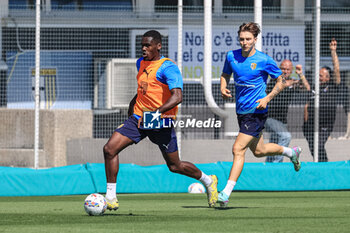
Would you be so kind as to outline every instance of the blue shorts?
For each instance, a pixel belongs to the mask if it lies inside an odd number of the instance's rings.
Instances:
[[[168,153],[174,152],[178,150],[177,144],[177,140],[175,131],[173,127],[169,128],[158,129],[146,130],[138,127],[138,120],[134,116],[130,116],[123,124],[118,127],[115,131],[133,140],[136,144],[143,139],[147,137],[154,143],[158,145],[161,151]]]
[[[239,132],[259,138],[260,133],[261,133],[264,128],[264,125],[266,121],[268,114],[266,113],[251,113],[249,114],[237,114],[237,117],[240,130]]]

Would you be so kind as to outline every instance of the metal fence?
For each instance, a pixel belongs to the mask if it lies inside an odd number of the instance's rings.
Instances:
[[[46,111],[65,110],[90,110],[92,114],[91,125],[84,125],[80,127],[90,127],[92,132],[91,138],[108,138],[113,132],[127,117],[127,105],[136,92],[135,61],[141,54],[140,40],[143,33],[150,29],[158,29],[163,35],[162,54],[177,62],[177,4],[165,5],[163,1],[156,1],[152,6],[136,5],[134,1],[121,1],[117,4],[113,4],[109,1],[102,1],[99,5],[81,3],[74,1],[63,3],[59,1],[52,1],[50,6],[43,4],[41,12],[40,108]],[[315,63],[314,54],[314,9],[307,0],[304,6],[285,7],[272,1],[268,7],[263,6],[262,43],[263,51],[272,57],[279,65],[286,58],[293,62],[293,78],[300,82],[290,87],[292,99],[289,104],[286,125],[293,139],[305,140],[304,113],[305,105],[312,103],[313,94],[301,87],[299,76],[295,72],[296,65],[300,64],[307,80],[313,89],[315,77],[313,69]],[[0,36],[1,42],[0,104],[2,110],[32,110],[34,106],[35,48],[35,6],[28,2],[10,1],[6,8],[1,8],[2,23]],[[327,145],[331,146],[329,154],[342,155],[329,160],[349,158],[349,153],[343,150],[344,142],[348,142],[350,129],[348,123],[349,99],[350,51],[349,8],[322,8],[320,64],[333,69],[332,56],[329,44],[334,37],[337,42],[337,54],[339,58],[341,82],[330,96],[325,96],[327,104],[319,109],[326,122],[335,122],[329,129],[330,133]],[[221,120],[224,124],[219,128],[186,128],[181,130],[182,140],[210,139],[221,140],[230,138],[225,133],[224,120],[208,109],[203,90],[204,29],[203,22],[203,3],[184,5],[183,20],[183,34],[182,71],[184,82],[183,101],[180,114],[185,118]],[[250,6],[237,7],[230,1],[223,1],[219,4],[213,3],[212,30],[212,94],[219,107],[224,108],[226,102],[221,98],[219,80],[227,51],[240,48],[236,34],[240,23],[254,20],[254,8]],[[1,138],[0,149],[33,149],[33,117],[20,116],[15,114],[2,115]],[[276,107],[283,113],[285,104],[282,100]],[[65,126],[55,125],[55,131],[64,130],[70,122]],[[45,122],[41,118],[41,128],[53,122]],[[40,139],[40,148],[43,149],[44,139]],[[327,86],[322,86],[321,91],[328,92]],[[264,138],[269,139],[270,135],[267,131]],[[230,89],[234,92],[234,85],[230,84]],[[333,73],[330,83],[335,80]]]

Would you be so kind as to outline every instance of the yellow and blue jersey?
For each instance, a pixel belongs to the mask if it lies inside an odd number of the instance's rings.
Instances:
[[[249,57],[243,57],[241,49],[237,50],[227,52],[223,73],[230,75],[233,73],[235,87],[236,107],[236,112],[240,114],[257,113],[266,113],[268,109],[260,110],[255,108],[259,105],[256,101],[265,97],[266,95],[266,84],[269,74],[271,78],[278,78],[282,73],[273,59],[261,51],[256,50],[255,54]]]

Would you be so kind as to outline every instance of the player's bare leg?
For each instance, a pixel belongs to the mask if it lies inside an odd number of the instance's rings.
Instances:
[[[219,203],[221,207],[226,207],[228,203],[230,195],[242,171],[244,165],[245,159],[245,153],[254,137],[243,133],[239,133],[233,146],[232,152],[233,154],[233,163],[227,184],[223,191],[219,193],[218,199],[218,203]]]
[[[264,141],[262,133],[261,133],[259,137],[260,138],[254,138],[251,143],[249,147],[250,149],[253,153],[255,157],[259,157],[279,155],[283,153],[283,147],[277,144],[273,143],[266,143],[265,145]]]
[[[225,188],[218,196],[218,203],[223,207],[227,207],[229,197],[242,171],[244,165],[245,155],[246,150],[249,148],[253,153],[256,157],[260,157],[277,155],[281,154],[289,157],[294,165],[295,170],[299,172],[300,166],[299,156],[302,150],[299,147],[287,148],[281,146],[277,144],[271,143],[264,144],[262,133],[259,136],[259,138],[249,135],[240,132],[233,146],[233,152],[234,158],[232,167],[230,173],[229,179]]]
[[[205,174],[200,170],[192,163],[185,161],[181,161],[178,154],[178,151],[173,152],[171,153],[167,153],[163,151],[162,152],[163,156],[170,171],[176,173],[177,173],[191,177],[198,180],[202,182],[205,187],[207,192],[208,202],[209,207],[214,207],[217,200],[218,193],[217,190],[217,186],[218,180],[216,176],[214,175],[209,175],[209,176]]]
[[[252,142],[249,147],[255,156],[258,157],[271,156],[278,155],[282,154],[290,159],[294,166],[295,171],[299,171],[301,167],[301,164],[299,158],[301,152],[301,148],[299,147],[287,148],[289,147],[284,147],[274,143],[269,143],[265,144],[264,142],[262,133],[261,132],[259,139],[254,139]]]
[[[167,153],[163,151],[162,150],[162,154],[170,171],[176,173],[177,173],[191,177],[195,179],[199,179],[201,176],[201,171],[193,164],[189,162],[185,161],[181,161],[179,158],[178,151],[173,152],[171,153]]]
[[[125,148],[130,145],[134,143],[131,139],[115,131],[109,140],[103,148],[104,157],[105,163],[105,169],[107,181],[107,189],[106,194],[107,208],[110,210],[117,210],[119,207],[119,203],[116,196],[116,184],[117,176],[119,169],[119,153]]]
[[[248,147],[252,140],[254,140],[254,137],[243,133],[239,133],[234,144],[232,149],[233,157],[233,165],[230,172],[229,179],[230,180],[237,181],[242,171],[245,160],[245,152],[247,151]]]

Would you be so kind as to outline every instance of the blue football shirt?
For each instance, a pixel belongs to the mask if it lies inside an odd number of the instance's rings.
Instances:
[[[167,60],[163,62],[163,63],[158,70],[156,74],[156,76],[157,80],[169,86],[169,90],[171,90],[175,88],[179,88],[183,91],[183,81],[181,73],[178,67],[174,62]],[[143,60],[143,56],[136,61],[137,70],[139,70],[141,61]],[[166,58],[163,56],[160,59]]]
[[[237,50],[227,52],[223,73],[230,75],[233,73],[235,88],[236,108],[236,112],[240,114],[257,113],[266,113],[268,109],[260,110],[255,108],[259,105],[256,101],[265,97],[266,95],[266,83],[269,75],[274,79],[279,77],[282,73],[273,59],[261,51],[256,50],[255,54],[249,57],[243,57],[241,49]]]

